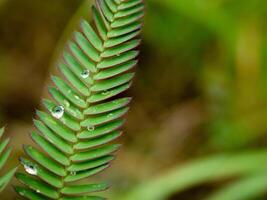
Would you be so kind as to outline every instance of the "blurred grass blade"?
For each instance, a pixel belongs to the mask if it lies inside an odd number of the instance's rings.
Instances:
[[[132,191],[127,194],[121,198],[117,197],[117,199],[130,200],[142,199],[143,200],[163,200],[172,194],[183,191],[194,186],[204,183],[220,179],[225,179],[231,177],[245,175],[256,172],[261,171],[265,171],[267,164],[267,150],[258,150],[234,155],[228,154],[209,157],[204,159],[200,159],[184,165],[183,166],[179,166],[156,178],[146,183],[140,185]]]
[[[9,139],[7,139],[3,140],[2,137],[4,133],[4,128],[1,128],[0,131],[0,137],[1,141],[0,146],[0,169],[1,169],[6,165],[7,161],[10,156],[11,150],[10,148],[7,148],[8,142],[9,144]],[[10,170],[1,176],[0,177],[0,192],[2,192],[6,186],[10,181],[13,177],[17,169],[18,168],[15,168]]]
[[[208,198],[205,200],[226,200],[224,199],[231,200],[242,200],[255,199],[267,193],[267,174],[265,173],[261,173],[263,174],[260,174],[244,178],[233,183],[223,188],[216,192]]]

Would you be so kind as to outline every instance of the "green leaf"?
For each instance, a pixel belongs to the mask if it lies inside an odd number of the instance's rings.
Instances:
[[[108,113],[97,115],[99,116],[92,117],[90,117],[86,120],[81,122],[81,126],[86,127],[95,127],[95,126],[110,122],[111,121],[115,120],[121,117],[127,113],[129,109],[128,107],[124,108],[121,108],[117,110]]]
[[[66,141],[62,139],[62,138],[58,136],[53,132],[46,126],[40,121],[36,120],[34,120],[34,124],[37,129],[47,138],[47,140],[54,144],[56,147],[67,154],[72,154],[73,152],[72,146]]]
[[[91,169],[79,172],[73,172],[64,179],[64,181],[68,183],[69,182],[77,181],[88,177],[91,176],[92,176],[102,171],[108,167],[109,166],[107,163],[106,165],[102,165],[98,167]]]
[[[59,198],[59,193],[54,190],[53,188],[46,184],[34,178],[33,178],[21,173],[17,173],[16,176],[16,178],[24,184],[28,186],[33,190],[36,192],[41,194],[47,197],[54,199]]]
[[[114,19],[113,13],[112,12],[109,8],[105,1],[106,0],[101,0],[97,1],[97,4],[100,9],[101,7],[102,13],[109,22],[112,22]]]
[[[115,131],[111,133],[94,139],[90,139],[86,141],[82,141],[78,143],[74,146],[74,150],[75,149],[79,150],[86,149],[103,145],[104,144],[105,144],[114,140],[120,136],[121,136],[122,132],[116,131]]]
[[[81,94],[85,96],[88,95],[89,95],[89,90],[87,86],[65,65],[61,64],[60,66],[59,64],[59,67],[62,73],[67,79],[69,79],[75,89],[77,89]],[[81,76],[82,72],[79,74],[79,78]]]
[[[130,103],[131,99],[132,98],[122,98],[118,99],[104,103],[100,104],[94,105],[90,107],[84,111],[84,114],[91,115],[95,115],[104,113],[118,109],[124,107]]]
[[[20,157],[20,161],[23,166],[24,166],[25,170],[27,170],[32,169],[31,174],[37,176],[45,182],[57,188],[61,188],[63,185],[63,183],[61,177],[57,176],[56,175],[41,167],[37,164],[35,164],[32,162],[22,157]]]
[[[32,190],[27,188],[21,187],[16,186],[15,189],[16,192],[20,195],[28,199],[33,200],[47,200],[47,198],[42,195],[37,193]]]
[[[72,88],[68,85],[61,79],[59,77],[53,76],[52,79],[55,84],[57,87],[62,93],[64,95],[73,103],[77,106],[83,108],[85,108],[87,106],[86,103],[78,93]]]
[[[60,176],[66,176],[66,172],[63,166],[62,166],[56,162],[44,155],[34,148],[30,146],[26,146],[26,144],[24,147],[25,151],[31,158],[44,167],[50,171]]]
[[[3,140],[2,137],[4,134],[5,128],[3,127],[4,128],[0,128],[0,137],[1,141],[0,146],[0,169],[1,169],[6,165],[7,161],[10,156],[11,152],[11,149],[7,147],[9,143],[9,138]],[[9,169],[9,171],[5,172],[6,173],[1,176],[0,177],[0,192],[2,192],[11,180],[13,177],[17,169],[18,168],[12,168],[14,169]]]
[[[81,197],[65,197],[59,199],[61,200],[106,200],[104,198],[95,196],[83,196]]]
[[[128,0],[130,1],[126,1],[122,3],[118,6],[118,10],[123,10],[131,8],[137,5],[142,3],[142,0]]]
[[[83,51],[81,51],[81,49],[77,46],[78,45],[72,42],[70,42],[69,45],[70,50],[74,57],[75,58],[76,58],[78,62],[82,64],[82,66],[83,66],[88,69],[92,72],[95,72],[96,71],[95,64],[88,58],[89,57],[85,55]]]
[[[64,139],[70,142],[76,142],[77,140],[77,139],[75,135],[72,131],[65,127],[56,120],[51,117],[51,116],[46,113],[41,111],[38,111],[36,112],[39,118],[50,128],[58,135]]]
[[[98,167],[108,163],[114,159],[114,157],[112,156],[103,156],[103,157],[92,160],[86,161],[84,162],[74,163],[67,168],[68,171],[75,172],[85,170],[90,170],[90,169]]]
[[[86,55],[93,60],[93,61],[98,62],[100,61],[100,57],[98,52],[89,42],[80,32],[75,32],[75,39],[77,43]]]
[[[86,139],[93,138],[107,134],[118,129],[123,125],[125,120],[121,119],[113,121],[112,122],[106,123],[103,125],[95,127],[89,127],[89,129],[87,130],[85,130],[79,134],[78,133],[78,138],[82,139]]]
[[[15,187],[16,191],[22,196],[28,199],[47,199],[78,200],[83,199],[102,200],[103,198],[86,194],[107,189],[106,184],[90,184],[87,178],[100,172],[108,167],[120,145],[112,143],[123,133],[120,129],[125,121],[123,117],[127,112],[131,98],[123,97],[123,92],[130,88],[135,72],[130,72],[137,63],[138,49],[140,41],[137,37],[141,30],[144,7],[142,1],[130,0],[96,0],[96,4],[92,8],[93,24],[89,24],[86,20],[82,19],[80,23],[80,29],[73,32],[73,39],[68,41],[57,64],[60,74],[56,76],[52,76],[53,86],[47,88],[52,98],[46,98],[42,101],[46,111],[37,111],[37,117],[41,120],[34,120],[34,124],[37,130],[33,131],[31,135],[38,148],[27,145],[23,148],[30,159],[24,158],[19,159],[28,174],[18,174],[17,178],[27,187]],[[79,185],[80,180],[88,184]]]
[[[69,103],[68,99],[57,90],[54,88],[50,87],[48,88],[50,93],[53,97],[59,104],[64,106],[66,112],[71,115],[71,116],[80,120],[84,118],[84,117],[80,110],[76,107],[70,102]]]
[[[67,156],[50,143],[37,133],[35,132],[34,131],[31,135],[32,139],[49,155],[56,161],[62,164],[63,165],[67,166],[71,163],[70,162]]]
[[[144,12],[142,11],[138,11],[140,12],[137,12],[128,16],[128,17],[121,18],[113,22],[111,25],[112,28],[116,28],[129,25],[130,24],[140,19],[144,16]]]
[[[135,48],[140,45],[140,40],[133,40],[131,41],[130,41],[121,45],[115,47],[111,49],[108,49],[101,54],[101,56],[105,58],[114,56],[118,56],[123,53],[133,49],[134,48]]]
[[[94,79],[97,80],[101,80],[110,78],[125,72],[132,69],[137,63],[137,61],[136,60],[133,60],[126,62],[121,65],[118,65],[118,66],[103,70],[94,76]]]
[[[58,64],[59,68],[62,65],[64,65],[68,67],[77,77],[81,77],[82,73],[86,70],[89,70],[87,69],[81,65],[78,61],[75,60],[70,53],[65,51],[63,54],[63,61]],[[90,76],[86,77],[88,78],[83,78],[83,82],[85,82],[87,84],[92,84],[92,80]]]
[[[81,25],[81,29],[82,27],[83,32],[92,45],[99,51],[103,51],[104,50],[102,41],[101,40],[97,34],[95,32],[91,26],[87,21],[83,20],[82,19]]]
[[[115,14],[116,19],[117,18],[126,17],[129,15],[131,15],[143,10],[144,10],[144,6],[143,4],[139,4],[131,8],[123,10],[121,10]]]
[[[70,157],[70,159],[74,162],[78,162],[100,158],[100,157],[108,155],[118,150],[120,146],[121,145],[113,144],[115,145],[110,145],[98,148],[99,149],[85,151],[83,152],[79,152],[76,154]]]
[[[98,183],[100,184],[91,184],[83,185],[79,185],[64,187],[61,191],[62,194],[66,194],[71,195],[83,193],[88,193],[102,191],[108,188],[107,184],[103,183]]]
[[[124,27],[120,27],[112,30],[108,33],[108,37],[113,39],[111,39],[111,41],[105,43],[109,43],[105,45],[109,46],[112,46],[112,42],[113,43],[115,43],[113,46],[117,45],[116,44],[120,44],[129,40],[136,36],[136,35],[140,33],[139,29],[142,27],[142,23],[141,25],[139,22],[135,22],[129,25]],[[131,34],[129,33],[134,32]],[[127,34],[129,35],[124,35]],[[117,37],[119,38],[116,38]]]
[[[140,23],[138,26],[134,25],[134,26],[124,28],[116,30],[117,31],[111,34],[115,35],[123,35],[119,37],[114,37],[108,40],[104,43],[104,47],[109,48],[114,47],[118,45],[128,41],[134,38],[138,35],[140,34],[140,30],[137,29],[141,27]],[[137,30],[133,32],[131,31],[135,30],[136,28]],[[130,34],[125,34],[128,33]]]
[[[59,120],[66,126],[74,131],[80,131],[81,128],[79,123],[74,119],[66,113],[64,113],[62,117]],[[44,105],[50,113],[53,113],[54,108],[58,106],[57,104],[56,104],[52,101],[48,99],[44,99],[43,102]]]
[[[106,91],[116,87],[124,84],[132,80],[134,76],[134,73],[129,73],[121,75],[105,80],[101,81],[102,82],[97,83],[93,86],[91,87],[91,91],[93,92]]]
[[[13,177],[17,170],[17,168],[16,168],[9,170],[7,173],[0,177],[0,192],[2,192],[9,183]]]

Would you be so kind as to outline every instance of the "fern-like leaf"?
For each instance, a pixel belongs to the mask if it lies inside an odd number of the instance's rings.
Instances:
[[[67,47],[58,66],[64,77],[52,76],[55,86],[48,88],[53,100],[44,99],[43,103],[48,112],[37,111],[38,119],[33,121],[37,130],[31,134],[32,139],[41,149],[25,145],[24,150],[31,159],[23,158],[19,159],[29,174],[18,173],[16,177],[25,187],[16,186],[16,191],[22,196],[28,199],[47,199],[78,200],[82,199],[99,200],[103,198],[92,195],[92,193],[108,189],[106,183],[100,183],[80,184],[78,181],[89,177],[104,170],[114,158],[113,154],[121,146],[117,144],[109,144],[121,135],[120,127],[125,123],[122,118],[128,110],[128,105],[132,98],[117,96],[127,90],[131,85],[134,74],[132,70],[137,63],[136,58],[138,54],[136,48],[141,41],[136,38],[140,32],[144,10],[143,0],[97,0],[92,9],[94,21],[94,27],[84,20],[81,21],[81,30],[74,32],[74,39],[68,43]]]
[[[0,170],[4,167],[7,161],[10,156],[11,150],[10,148],[7,148],[7,146],[9,143],[9,139],[7,138],[8,139],[1,140],[0,145]],[[6,186],[10,181],[14,175],[16,171],[16,168],[9,170],[8,172],[1,176],[0,177],[0,192],[2,192]],[[1,139],[4,133],[4,128],[1,128],[0,131],[0,139]]]

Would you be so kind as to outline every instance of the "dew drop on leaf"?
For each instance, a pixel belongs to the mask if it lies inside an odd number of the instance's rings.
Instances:
[[[103,95],[108,95],[109,93],[109,91],[105,90],[107,91],[103,91],[102,94]]]
[[[26,172],[32,175],[37,175],[38,172],[35,166],[30,164],[23,164],[24,168]]]
[[[64,114],[64,107],[62,106],[55,106],[52,110],[52,116],[58,119],[60,119]]]
[[[73,97],[78,100],[80,100],[80,97],[76,95]]]
[[[76,172],[75,171],[71,171],[70,174],[72,175],[76,175]]]
[[[89,70],[85,70],[81,72],[81,77],[85,79],[89,77],[90,73],[90,71]]]
[[[94,131],[95,130],[95,126],[94,126],[91,125],[87,127],[88,131]]]

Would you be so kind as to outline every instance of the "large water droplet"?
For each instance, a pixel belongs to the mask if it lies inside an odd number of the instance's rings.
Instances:
[[[85,70],[81,72],[81,77],[84,78],[84,79],[89,77],[90,73],[90,71],[89,70]]]
[[[35,166],[30,164],[23,164],[24,168],[26,172],[32,175],[37,175],[38,172]]]
[[[95,130],[95,126],[90,125],[87,127],[88,131],[94,131]]]
[[[52,116],[58,119],[60,119],[64,114],[64,107],[62,106],[55,106],[52,110]]]

